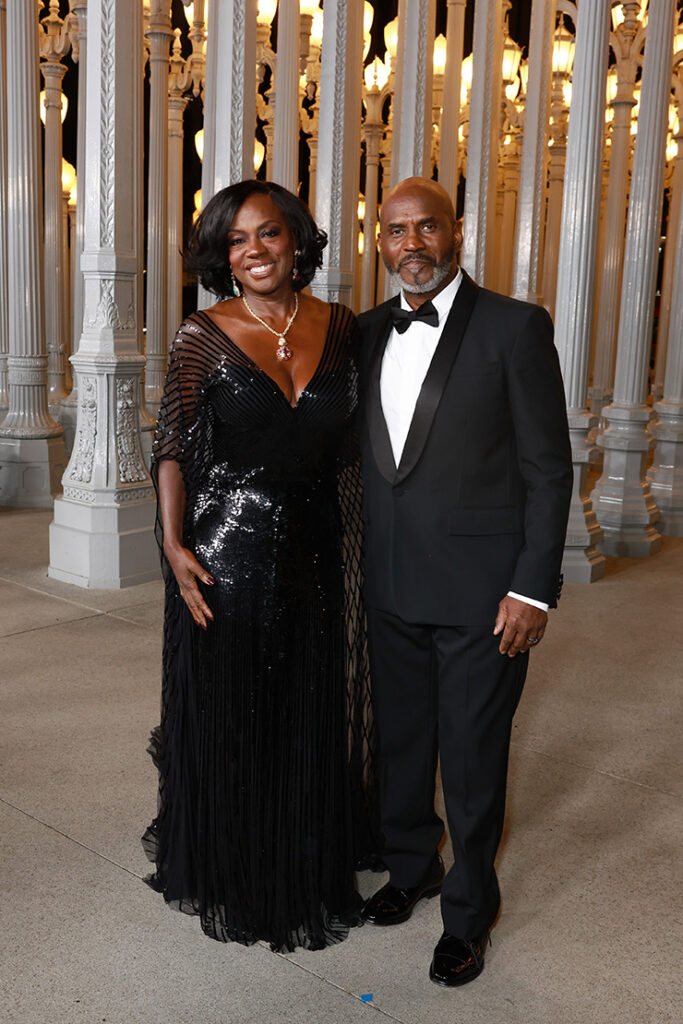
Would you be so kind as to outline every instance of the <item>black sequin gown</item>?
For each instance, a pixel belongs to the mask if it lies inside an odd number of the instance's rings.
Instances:
[[[174,342],[153,452],[153,477],[162,458],[179,462],[186,490],[184,542],[215,579],[215,586],[202,588],[216,619],[205,631],[194,625],[167,564],[161,725],[153,732],[151,749],[160,777],[158,814],[142,841],[157,870],[148,881],[173,905],[200,916],[203,930],[218,941],[269,941],[274,949],[319,948],[345,938],[349,926],[358,922],[359,899],[354,886],[354,862],[377,848],[376,808],[363,607],[360,588],[360,481],[353,419],[358,397],[354,318],[347,308],[333,304],[320,364],[294,407],[281,390],[204,312],[191,315],[181,326]]]

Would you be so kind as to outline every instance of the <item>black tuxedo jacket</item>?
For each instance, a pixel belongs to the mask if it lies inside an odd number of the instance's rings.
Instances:
[[[560,571],[572,483],[572,465],[563,386],[550,317],[544,309],[480,289],[465,273],[422,387],[399,466],[395,464],[380,399],[380,373],[383,354],[392,326],[390,308],[397,297],[360,316],[362,392],[360,430],[363,465],[366,538],[366,591],[368,606],[394,613],[410,623],[493,626],[499,602],[509,590],[555,605],[560,589]]]

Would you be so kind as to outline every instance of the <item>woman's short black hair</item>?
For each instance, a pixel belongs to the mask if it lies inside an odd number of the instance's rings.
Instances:
[[[247,199],[254,194],[268,195],[281,210],[294,237],[299,254],[297,258],[298,280],[291,283],[294,290],[301,290],[313,279],[316,269],[322,266],[322,253],[327,243],[327,235],[318,228],[306,204],[285,188],[275,183],[256,180],[246,180],[224,188],[216,193],[204,207],[191,232],[184,256],[187,269],[195,272],[206,289],[223,299],[233,297],[227,238],[230,227],[238,211]]]

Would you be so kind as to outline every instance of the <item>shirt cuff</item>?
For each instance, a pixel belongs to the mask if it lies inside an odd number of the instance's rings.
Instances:
[[[512,592],[508,592],[507,596],[511,597],[538,608],[548,613],[549,608],[549,604]]]

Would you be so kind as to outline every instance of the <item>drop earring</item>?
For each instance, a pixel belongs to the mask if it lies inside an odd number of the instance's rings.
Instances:
[[[233,275],[231,270],[229,271],[232,289],[233,296],[237,298],[241,296],[241,291],[238,284],[237,279]]]
[[[296,249],[294,253],[294,261],[292,269],[292,279],[294,283],[300,282],[301,278],[297,265],[297,257],[301,256],[300,250]]]

